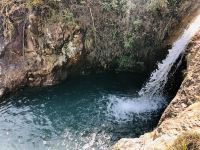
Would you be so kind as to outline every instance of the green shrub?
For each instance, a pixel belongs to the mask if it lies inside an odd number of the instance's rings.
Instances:
[[[134,32],[132,33],[127,33],[129,34],[125,35],[124,40],[124,48],[129,49],[133,48],[136,38],[136,34]]]
[[[154,11],[162,9],[166,9],[168,4],[168,1],[166,0],[151,0],[147,3],[147,7],[149,9],[147,10]]]
[[[129,69],[134,67],[136,63],[136,60],[134,55],[129,55],[131,54],[127,55],[129,54],[121,56],[118,60],[119,66],[119,70],[125,70],[123,69],[128,70],[129,70]]]
[[[103,2],[102,1],[101,6],[104,11],[109,11],[113,9],[112,4],[108,2]]]

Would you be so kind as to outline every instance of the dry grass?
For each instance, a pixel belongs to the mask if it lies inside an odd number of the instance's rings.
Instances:
[[[173,145],[168,148],[168,150],[200,150],[200,134],[195,132],[188,132],[184,133],[177,138],[173,144]]]

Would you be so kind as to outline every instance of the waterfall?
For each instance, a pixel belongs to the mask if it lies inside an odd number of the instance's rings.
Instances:
[[[129,121],[134,118],[140,117],[144,118],[148,120],[148,117],[155,117],[151,114],[162,109],[167,104],[165,96],[163,95],[164,89],[165,86],[168,80],[168,76],[174,64],[176,68],[180,65],[181,61],[177,63],[176,63],[179,58],[184,52],[189,42],[193,36],[200,28],[200,16],[199,14],[183,33],[174,43],[171,49],[169,49],[169,52],[165,59],[160,63],[158,63],[158,66],[156,70],[152,72],[150,78],[143,88],[137,93],[140,95],[133,98],[129,97],[117,97],[114,95],[110,95],[106,97],[108,99],[107,110],[107,114],[111,119],[115,118],[116,121],[120,122],[125,121]]]
[[[169,49],[169,52],[166,58],[160,63],[158,63],[158,66],[156,70],[152,72],[151,76],[149,80],[145,85],[139,92],[139,95],[143,97],[147,97],[150,99],[151,99],[155,96],[161,96],[163,93],[164,88],[167,82],[169,73],[170,72],[172,67],[176,62],[179,57],[183,54],[186,48],[186,47],[193,36],[200,28],[200,15],[196,17],[196,18],[183,33],[174,43],[171,49]]]

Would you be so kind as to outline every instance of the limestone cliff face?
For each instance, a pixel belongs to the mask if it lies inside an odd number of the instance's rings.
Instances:
[[[78,63],[83,50],[82,35],[80,28],[77,24],[73,23],[66,22],[60,18],[53,20],[46,20],[46,23],[41,17],[41,10],[34,8],[30,10],[22,3],[16,3],[16,4],[12,2],[5,5],[6,11],[3,7],[1,12],[4,17],[0,17],[0,22],[3,22],[3,27],[0,31],[0,40],[1,44],[0,51],[0,97],[5,93],[16,89],[23,86],[43,86],[55,84],[67,78],[69,69],[73,65]]]
[[[145,134],[138,138],[132,139],[122,139],[113,146],[112,150],[162,150],[169,149],[178,136],[185,132],[196,132],[200,133],[200,75],[199,77],[200,69],[200,31],[192,40],[189,44],[187,50],[187,74],[176,96],[171,102],[163,114],[160,120],[159,124],[154,131]]]

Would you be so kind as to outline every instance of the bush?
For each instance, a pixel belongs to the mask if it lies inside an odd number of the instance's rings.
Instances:
[[[166,9],[168,4],[168,1],[166,0],[150,0],[148,3],[148,4],[147,8],[151,11],[155,11],[161,9]]]

